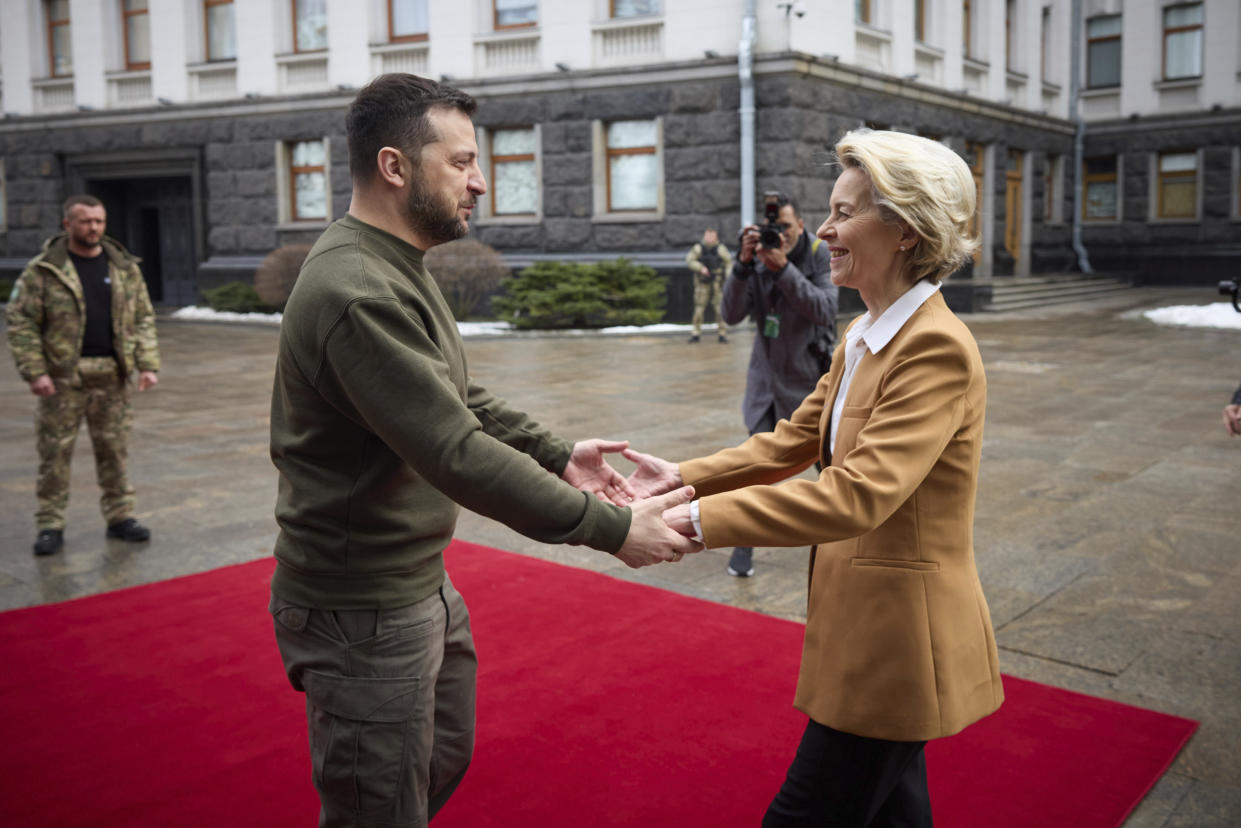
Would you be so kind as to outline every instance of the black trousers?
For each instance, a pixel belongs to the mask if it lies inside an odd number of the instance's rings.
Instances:
[[[925,742],[900,742],[868,738],[845,733],[810,720],[784,783],[771,804],[762,822],[763,828],[912,828],[931,828],[932,820],[924,751]]]

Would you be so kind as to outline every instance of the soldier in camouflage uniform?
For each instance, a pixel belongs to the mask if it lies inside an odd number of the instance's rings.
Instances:
[[[45,242],[42,253],[28,263],[13,290],[6,311],[8,340],[19,372],[37,398],[36,429],[40,466],[38,471],[35,555],[51,554],[61,549],[68,497],[70,462],[82,419],[86,418],[94,452],[107,537],[136,542],[148,540],[151,533],[133,519],[134,497],[125,469],[131,416],[127,382],[135,371],[140,392],[156,385],[159,366],[154,313],[137,259],[116,241],[104,235],[107,217],[102,203],[90,196],[72,196],[64,202],[64,232]]]
[[[692,319],[692,334],[688,342],[699,342],[705,309],[709,302],[713,304],[718,330],[718,342],[727,342],[726,326],[721,314],[722,287],[724,279],[731,268],[732,259],[727,247],[719,243],[717,231],[713,228],[706,228],[701,242],[694,244],[686,258],[687,264],[694,277],[694,311]]]

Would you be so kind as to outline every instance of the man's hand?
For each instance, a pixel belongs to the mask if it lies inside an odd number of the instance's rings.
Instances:
[[[44,374],[31,381],[29,385],[32,394],[39,396],[52,396],[56,394],[55,383],[49,375]]]
[[[139,373],[138,384],[138,391],[144,391],[154,386],[158,383],[158,377],[156,373],[151,371],[143,371]]]
[[[622,547],[615,555],[630,567],[635,568],[662,562],[679,561],[685,554],[701,551],[704,547],[702,543],[691,539],[670,529],[662,517],[664,512],[693,499],[694,491],[692,487],[684,487],[675,491],[635,503],[631,506],[632,516],[629,532]]]
[[[775,248],[758,247],[757,252],[758,257],[768,272],[774,274],[780,273],[786,266],[788,262],[787,256],[781,249]]]
[[[742,262],[748,263],[752,261],[755,251],[758,246],[760,237],[759,231],[756,225],[751,224],[746,226],[742,232],[740,246],[738,254],[738,259]]]
[[[1241,405],[1235,405],[1231,404],[1224,407],[1223,414],[1223,420],[1227,433],[1231,436],[1241,436]]]
[[[678,465],[655,456],[638,452],[627,448],[621,452],[624,457],[637,465],[637,469],[627,478],[627,483],[635,499],[642,499],[667,493],[683,484]]]
[[[710,276],[710,269],[705,266],[700,266],[700,274],[703,276]]]
[[[619,506],[627,506],[636,496],[626,479],[606,462],[603,454],[622,452],[628,448],[628,441],[606,441],[596,439],[576,442],[561,479],[578,489],[595,495],[601,499]]]

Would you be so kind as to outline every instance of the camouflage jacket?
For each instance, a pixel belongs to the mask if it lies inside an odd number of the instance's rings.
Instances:
[[[75,379],[85,331],[85,303],[82,286],[68,253],[66,236],[62,233],[45,241],[42,252],[27,264],[13,289],[6,310],[7,336],[20,376],[29,383],[44,373],[56,378]],[[112,299],[113,345],[122,372],[126,377],[135,371],[159,371],[159,363],[154,312],[139,265],[139,260],[114,239],[104,236],[102,244],[107,257]]]

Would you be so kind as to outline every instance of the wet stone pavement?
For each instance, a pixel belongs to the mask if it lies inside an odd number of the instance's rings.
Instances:
[[[1241,379],[1241,332],[1160,327],[1136,316],[1138,308],[1215,301],[1208,289],[1137,289],[1113,298],[1023,312],[964,316],[981,346],[990,390],[974,543],[1006,673],[1202,721],[1202,726],[1125,826],[1237,826],[1241,815],[1241,440],[1225,437],[1219,412]],[[274,538],[275,473],[267,454],[267,425],[276,331],[273,327],[160,321],[163,370],[158,388],[136,396],[130,474],[138,495],[138,517],[154,531],[150,544],[105,540],[88,436],[80,434],[74,462],[65,549],[49,558],[34,558],[34,401],[6,356],[0,363],[0,610],[58,601],[269,556]],[[686,344],[684,335],[510,337],[467,341],[473,378],[567,438],[629,438],[637,448],[676,460],[708,452],[745,438],[739,409],[752,330],[739,328],[728,343]],[[724,573],[729,550],[710,550],[679,563],[634,571],[595,550],[540,545],[488,520],[465,513],[458,537],[790,619],[804,619],[806,549],[759,549],[754,579],[735,579]]]

